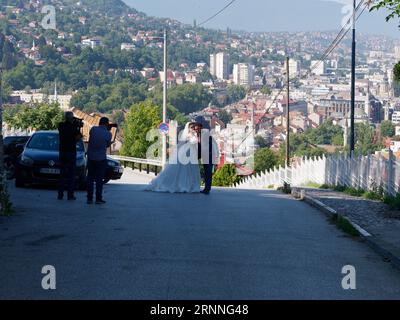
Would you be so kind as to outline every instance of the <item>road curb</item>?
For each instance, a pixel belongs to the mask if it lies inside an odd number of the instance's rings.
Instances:
[[[390,262],[394,267],[400,270],[400,256],[394,252],[390,245],[379,240],[367,231],[354,222],[348,217],[340,213],[318,200],[306,194],[305,189],[300,189],[292,188],[292,194],[294,197],[302,200],[326,214],[330,218],[336,215],[341,217],[346,220],[359,232],[359,236],[365,241],[370,248],[380,255],[386,260]]]

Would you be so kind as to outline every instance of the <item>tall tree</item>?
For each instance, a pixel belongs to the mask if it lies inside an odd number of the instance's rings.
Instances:
[[[32,128],[38,130],[52,130],[56,129],[63,118],[63,113],[57,104],[52,104],[43,103],[33,106],[22,106],[16,109],[6,109],[6,112],[4,114],[4,119],[6,123],[16,128],[25,129]]]
[[[213,186],[229,187],[236,183],[240,182],[240,177],[236,175],[236,170],[234,165],[230,164],[225,164],[224,166],[216,171],[213,177]]]
[[[393,137],[395,134],[395,130],[393,125],[391,121],[387,120],[386,121],[382,121],[380,127],[381,136],[384,137]]]
[[[14,49],[12,45],[9,41],[5,41],[2,50],[2,66],[4,70],[9,70],[13,68],[15,64],[14,51]]]
[[[125,122],[123,129],[123,143],[121,151],[122,155],[141,158],[146,158],[146,153],[148,149],[154,142],[146,140],[146,136],[151,129],[156,129],[161,121],[159,107],[154,104],[150,101],[146,101],[144,102],[140,102],[132,106],[128,114],[126,115]]]
[[[246,97],[246,90],[243,86],[237,85],[230,85],[229,87],[228,85],[227,91],[229,102],[230,103],[234,103],[239,101]]]
[[[277,154],[270,149],[268,148],[261,148],[256,151],[254,157],[254,168],[256,172],[263,172],[263,171],[271,169],[279,164],[279,158]]]

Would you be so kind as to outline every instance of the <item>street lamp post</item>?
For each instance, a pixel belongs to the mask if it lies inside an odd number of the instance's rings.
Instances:
[[[167,118],[167,89],[168,91],[167,82],[168,79],[167,74],[168,67],[167,64],[167,30],[165,27],[163,37],[153,37],[153,39],[163,39],[163,70],[164,74],[163,79],[163,101],[162,118],[162,122],[166,124]],[[164,170],[167,160],[167,134],[163,133],[162,134],[162,153],[161,157],[162,161],[162,167]]]
[[[355,14],[356,8],[356,0],[353,0],[353,6],[352,29],[352,51],[351,86],[351,99],[350,122],[350,154],[352,157],[355,149],[355,74],[356,60],[355,62],[356,56],[356,39],[355,41],[356,33],[356,18]]]
[[[167,31],[168,30],[164,29],[164,71],[163,92],[163,113],[162,115],[163,119],[163,123],[166,123],[167,119],[167,78],[168,80],[167,73]],[[167,151],[166,153],[167,145],[167,135],[163,133],[162,138],[162,166],[164,170],[166,164],[167,158]]]
[[[286,89],[287,91],[286,96],[287,94],[286,114],[286,166],[289,167],[290,165],[290,108],[290,82],[289,57],[287,57],[286,60],[286,67],[287,85]]]

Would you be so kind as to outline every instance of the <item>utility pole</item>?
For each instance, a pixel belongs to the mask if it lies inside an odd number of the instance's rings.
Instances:
[[[356,4],[356,0],[353,0],[353,6],[352,29],[352,58],[351,81],[351,99],[350,122],[350,154],[352,157],[355,149],[355,92],[355,74],[356,60],[355,62],[356,56],[356,22],[355,18]]]
[[[168,80],[167,71],[167,29],[164,29],[164,72],[163,93],[163,123],[166,123],[167,119],[167,78]],[[162,138],[162,166],[164,169],[166,164],[167,158],[167,135],[163,133]]]
[[[287,86],[287,95],[286,114],[286,164],[288,168],[290,165],[290,152],[289,145],[290,147],[289,135],[290,131],[289,124],[290,126],[289,116],[290,96],[290,84],[289,65],[289,57],[287,57],[286,60],[286,66]]]

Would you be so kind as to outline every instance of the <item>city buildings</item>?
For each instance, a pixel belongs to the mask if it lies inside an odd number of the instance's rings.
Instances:
[[[392,115],[392,119],[391,120],[394,125],[400,125],[400,111],[394,111]]]
[[[299,61],[298,61],[294,59],[289,59],[289,74],[290,78],[298,77],[300,73],[300,65]]]
[[[210,56],[210,73],[218,79],[221,80],[225,80],[229,79],[229,55],[223,52],[218,52],[220,53],[212,54]]]
[[[70,108],[70,102],[73,95],[60,95],[56,93],[52,95],[47,95],[43,93],[34,91],[28,93],[22,90],[23,91],[13,91],[10,96],[12,102],[17,104],[20,103],[28,103],[26,104],[35,103],[41,103],[45,102],[54,103],[58,103],[61,109],[65,111]]]
[[[322,75],[326,73],[326,65],[324,61],[314,60],[315,61],[311,61],[311,66],[312,74],[317,75]]]
[[[89,47],[93,49],[97,47],[102,46],[102,42],[101,38],[97,37],[92,37],[94,38],[90,38],[82,39],[81,44],[84,47]]]
[[[255,69],[254,65],[252,65],[244,63],[238,63],[240,64],[235,64],[233,67],[233,81],[236,85],[240,85],[248,87],[252,86],[254,83],[254,75]]]

